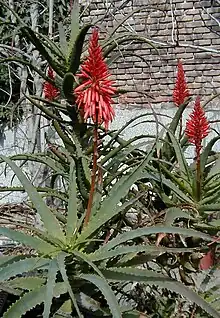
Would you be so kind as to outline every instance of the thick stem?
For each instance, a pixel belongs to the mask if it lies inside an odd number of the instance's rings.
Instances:
[[[90,219],[92,206],[94,194],[95,193],[96,179],[97,164],[98,154],[98,129],[97,125],[95,125],[94,130],[94,142],[93,159],[93,163],[91,179],[91,185],[88,202],[86,215],[85,218],[84,223],[84,227],[87,226]]]
[[[180,120],[179,124],[180,122],[179,129],[179,142],[181,139],[182,134],[183,120],[181,115]]]
[[[201,195],[201,173],[200,156],[200,151],[201,150],[197,151],[196,158],[196,197],[197,201],[200,201]]]

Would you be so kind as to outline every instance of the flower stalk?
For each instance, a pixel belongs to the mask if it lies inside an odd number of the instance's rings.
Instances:
[[[195,150],[196,158],[195,156],[196,164],[196,199],[199,201],[201,197],[201,187],[202,177],[201,172],[200,155],[202,147],[202,140],[209,134],[210,126],[208,121],[205,115],[204,109],[202,107],[200,102],[200,98],[199,95],[196,99],[194,107],[189,119],[187,120],[185,133],[188,138],[189,142],[195,145]]]
[[[58,97],[59,93],[59,89],[49,82],[46,81],[43,86],[43,91],[45,98],[51,101]],[[49,65],[48,73],[48,77],[52,80],[54,81],[55,79],[55,74],[52,68]]]
[[[107,65],[104,60],[101,47],[98,42],[99,36],[97,28],[96,27],[93,31],[90,41],[88,50],[89,54],[88,57],[82,65],[81,68],[81,72],[77,74],[77,76],[81,82],[79,86],[75,88],[74,93],[77,97],[76,102],[78,108],[83,114],[84,120],[91,119],[95,124],[99,125],[104,124],[106,130],[108,130],[109,124],[113,119],[115,115],[114,110],[111,105],[113,104],[112,95],[114,95],[116,90],[113,86],[114,82],[109,79],[110,74]]]
[[[184,69],[181,60],[178,60],[177,72],[176,81],[173,92],[173,100],[174,104],[178,107],[183,104],[190,95],[189,92],[186,81]],[[182,120],[182,115],[180,119],[180,124],[179,139],[181,138],[182,134],[182,125],[183,127]]]
[[[115,92],[115,88],[112,86],[114,82],[109,79],[110,74],[107,65],[104,60],[101,47],[98,42],[99,38],[99,34],[97,28],[94,28],[90,39],[88,51],[88,56],[82,65],[81,70],[76,76],[79,78],[80,82],[79,86],[75,88],[74,93],[76,96],[76,103],[81,114],[85,122],[89,119],[93,121],[94,125],[94,139],[93,162],[91,177],[91,185],[88,202],[86,214],[84,222],[84,226],[88,225],[90,219],[93,201],[96,185],[96,178],[98,154],[98,125],[104,124],[106,130],[108,130],[109,124],[114,118],[115,114],[111,104],[113,103],[112,96]]]
[[[94,127],[94,137],[93,142],[94,140],[93,158],[93,163],[91,177],[91,185],[88,202],[87,207],[87,209],[84,221],[84,227],[88,225],[90,219],[93,201],[94,195],[95,194],[96,182],[97,163],[98,157],[98,127],[96,124]]]

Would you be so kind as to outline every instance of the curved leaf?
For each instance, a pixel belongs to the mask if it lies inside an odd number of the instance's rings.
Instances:
[[[185,109],[189,102],[190,102],[191,98],[188,98],[183,104],[179,106],[169,126],[168,130],[174,135],[178,126],[183,113]],[[173,151],[170,144],[169,143],[169,138],[168,134],[166,134],[165,141],[161,150],[162,155],[164,155],[168,161],[169,160],[170,160],[173,154]]]
[[[145,172],[143,175],[143,179],[145,178],[150,180],[154,180],[163,184],[166,186],[181,199],[184,203],[188,203],[189,204],[194,205],[194,201],[193,201],[182,191],[177,187],[175,183],[168,179],[167,179],[160,175],[153,172],[154,173]]]
[[[11,263],[15,262],[24,258],[26,258],[26,256],[24,255],[0,255],[0,268],[1,268]]]
[[[44,302],[46,293],[46,286],[43,286],[38,289],[36,289],[27,293],[10,307],[7,311],[3,316],[3,318],[15,318],[22,317],[25,313],[33,308],[38,305]],[[53,295],[54,297],[58,297],[62,294],[66,293],[67,291],[66,287],[64,283],[56,283],[55,287],[54,288]]]
[[[215,136],[217,137],[212,138],[208,144],[207,145],[202,152],[200,156],[200,163],[201,169],[201,173],[203,173],[206,165],[207,164],[207,160],[210,154],[210,152],[212,149],[212,148],[216,142],[220,139],[220,136]]]
[[[142,178],[143,171],[148,163],[151,159],[154,147],[152,149],[140,164],[140,165],[124,176],[113,186],[109,194],[102,203],[100,210],[96,214],[94,213],[88,225],[79,237],[78,241],[82,241],[86,239],[93,233],[114,216],[117,215],[120,208],[118,204],[122,198],[126,195],[132,185],[138,180]]]
[[[179,218],[189,219],[193,219],[189,214],[183,211],[179,208],[173,207],[166,209],[166,215],[164,223],[167,226],[171,226],[176,219]]]
[[[24,233],[8,228],[6,228],[0,227],[0,234],[9,238],[14,241],[16,241],[20,243],[28,246],[34,249],[43,254],[49,254],[53,252],[55,252],[56,248],[43,240],[41,240],[41,239]]]
[[[69,57],[68,64],[69,65],[68,72],[70,72],[74,74],[76,73],[79,67],[80,63],[80,59],[84,42],[85,38],[86,35],[91,26],[92,25],[86,25],[81,29],[79,34],[76,39],[76,40],[73,45],[72,51]]]
[[[73,236],[77,227],[77,219],[78,221],[77,214],[77,197],[76,178],[76,174],[74,161],[72,161],[70,165],[69,187],[69,193],[68,208],[67,217],[66,232],[67,240],[70,240]]]
[[[53,260],[51,260],[48,270],[46,287],[44,305],[43,318],[49,318],[50,314],[50,310],[52,303],[53,296],[53,292],[55,287],[56,278],[58,270],[57,262],[54,258]]]
[[[11,156],[10,157],[11,160],[21,160],[28,161],[26,160],[33,161],[43,163],[48,166],[53,170],[58,173],[61,173],[61,171],[65,171],[63,167],[60,163],[53,159],[49,157],[50,156],[45,157],[45,153],[40,154],[42,153],[32,154],[25,153],[23,154],[19,154]],[[4,160],[0,158],[0,163],[4,162]]]
[[[61,274],[65,285],[68,292],[70,296],[77,313],[79,318],[83,318],[83,317],[80,312],[75,296],[73,292],[70,284],[69,281],[66,270],[65,263],[65,259],[68,254],[61,252],[57,257],[57,261],[59,268]]]
[[[113,268],[102,271],[106,278],[112,281],[125,281],[140,282],[145,283],[152,286],[158,286],[175,292],[185,297],[191,302],[195,303],[209,314],[214,318],[220,318],[220,314],[213,308],[204,300],[192,290],[186,287],[181,283],[163,275],[152,271],[142,269],[124,268]]]
[[[185,176],[186,176],[188,181],[190,181],[191,177],[190,174],[190,170],[189,168],[183,152],[179,143],[173,134],[169,131],[167,132],[168,134],[170,139],[176,155],[177,160],[180,170],[181,174],[183,171],[184,175]]]
[[[154,256],[164,253],[176,253],[193,252],[197,249],[193,248],[171,248],[152,246],[146,245],[148,246],[140,246],[134,245],[132,246],[128,246],[116,247],[115,249],[108,251],[101,252],[98,250],[97,252],[88,255],[89,259],[93,261],[98,261],[111,258],[130,253],[134,253],[137,254],[141,252],[145,252],[145,254],[156,255]]]
[[[3,267],[0,271],[0,281],[2,281],[2,282],[7,280],[14,276],[23,274],[24,273],[40,269],[43,267],[48,266],[48,264],[50,261],[49,259],[36,257],[30,257],[32,258],[27,258],[23,260],[18,261],[8,265],[8,266]]]
[[[179,234],[188,237],[197,237],[208,241],[212,241],[212,237],[208,235],[201,232],[190,229],[186,229],[177,227],[161,226],[152,226],[154,227],[142,228],[141,228],[120,234],[115,238],[110,241],[105,245],[101,247],[100,247],[98,251],[102,252],[107,251],[117,246],[135,238],[147,235],[162,233],[166,233]]]
[[[26,26],[25,26],[21,28],[21,32],[23,33],[24,37],[31,41],[31,42],[40,53],[47,61],[48,63],[52,68],[59,76],[63,77],[64,73],[64,72],[62,69],[62,65],[54,61],[54,59],[48,52],[45,48],[42,43],[37,37],[34,31],[30,28]]]
[[[104,296],[107,302],[113,318],[121,318],[121,313],[120,308],[114,293],[113,292],[107,282],[100,277],[100,276],[88,274],[81,274],[79,277],[88,281],[97,286]]]
[[[38,288],[44,284],[46,280],[45,278],[36,277],[32,276],[34,277],[28,276],[30,277],[20,277],[12,279],[8,282],[8,285],[13,288],[20,289],[29,290],[33,290],[37,288]]]
[[[19,167],[10,159],[4,156],[0,156],[0,158],[4,160],[11,168],[16,175],[19,180],[24,187],[30,198],[34,206],[39,214],[40,215],[45,227],[49,234],[55,238],[59,238],[59,240],[65,242],[65,237],[60,225],[57,219],[46,205],[39,194],[36,189],[27,178]]]
[[[104,147],[103,149],[106,150],[110,147],[112,143],[117,142],[118,142],[118,138],[121,133],[127,128],[128,128],[129,125],[135,123],[133,122],[144,117],[156,115],[161,116],[166,118],[170,118],[170,116],[159,113],[149,112],[151,113],[146,113],[136,116],[128,121],[119,129],[115,132],[111,132],[108,134],[112,137],[111,138],[108,142]],[[123,140],[123,144],[124,143],[127,141],[120,138],[121,142],[119,143],[121,144]],[[138,124],[142,124],[142,120],[141,122]]]
[[[67,49],[68,49],[68,56],[70,56],[72,48],[76,40],[80,30],[79,19],[79,5],[78,1],[74,1],[72,5],[71,14],[71,29],[70,38]]]
[[[42,103],[38,103],[34,100],[35,99],[25,94],[23,95],[33,104],[42,111],[45,116],[46,117],[50,120],[53,119],[59,121],[63,121],[61,117],[59,117],[52,112],[48,107],[45,107]]]

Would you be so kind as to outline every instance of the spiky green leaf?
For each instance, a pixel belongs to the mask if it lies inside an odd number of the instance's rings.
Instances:
[[[115,295],[107,282],[97,275],[85,274],[81,274],[79,277],[88,281],[97,286],[104,296],[108,304],[110,310],[112,314],[112,317],[117,318],[121,318],[121,313],[119,305]]]
[[[80,312],[75,296],[73,292],[70,284],[69,281],[66,270],[65,263],[65,259],[68,254],[62,252],[57,256],[57,260],[59,268],[61,274],[65,285],[68,292],[70,296],[77,313],[79,318],[83,318],[83,317]]]
[[[21,32],[22,32],[24,37],[31,41],[31,42],[40,53],[47,61],[48,63],[59,76],[63,77],[64,73],[62,69],[62,65],[57,63],[54,59],[52,55],[50,55],[36,35],[36,33],[30,28],[26,26],[21,28]]]
[[[15,262],[24,258],[26,258],[26,256],[24,255],[1,255],[0,258],[0,268],[1,268],[8,265],[9,264]]]
[[[44,305],[43,318],[49,318],[50,314],[51,304],[52,306],[53,293],[55,286],[56,278],[58,270],[56,259],[52,259],[54,260],[51,260],[48,270],[46,287]]]
[[[69,240],[73,235],[77,227],[77,219],[78,221],[77,214],[77,195],[76,180],[75,165],[73,160],[70,165],[69,187],[69,192],[68,209],[67,222],[66,226],[66,230],[67,240]]]
[[[143,173],[143,178],[145,178],[149,180],[150,181],[154,180],[165,185],[166,186],[174,193],[176,194],[178,198],[182,200],[184,203],[188,203],[190,205],[194,205],[194,201],[189,197],[181,190],[177,187],[175,183],[170,180],[165,178],[164,176],[154,172],[154,170],[151,174],[151,172],[147,172]],[[150,166],[149,168],[151,169]]]
[[[125,281],[140,282],[145,283],[148,285],[159,286],[159,287],[168,289],[181,295],[188,299],[191,302],[195,303],[209,314],[214,318],[220,318],[220,314],[205,301],[198,295],[193,291],[185,286],[181,283],[163,275],[149,270],[133,268],[112,268],[107,270],[103,270],[103,275],[111,281]]]
[[[148,153],[144,159],[137,168],[135,168],[129,173],[121,178],[112,188],[109,194],[106,198],[102,203],[100,210],[92,217],[88,225],[82,233],[78,241],[84,240],[87,238],[109,220],[113,217],[119,213],[118,210],[118,204],[122,198],[126,195],[130,188],[137,180],[141,179],[144,170],[146,166],[151,159],[153,150]]]
[[[171,207],[171,208],[166,209],[166,215],[165,219],[164,224],[170,227],[177,218],[192,219],[192,217],[187,213],[183,211],[179,208],[175,207]]]
[[[163,233],[179,234],[188,237],[197,237],[205,240],[210,241],[212,240],[211,236],[208,235],[201,232],[190,229],[186,229],[177,227],[161,226],[152,226],[154,227],[142,228],[137,229],[127,232],[123,233],[119,235],[115,238],[110,241],[106,244],[104,246],[100,247],[98,251],[101,252],[108,251],[119,245],[124,243],[127,241],[132,240],[138,237],[154,234]]]
[[[13,263],[6,266],[0,269],[0,281],[5,281],[17,275],[22,275],[20,274],[31,272],[48,266],[48,264],[50,261],[49,259],[36,257],[31,257]]]
[[[80,27],[79,22],[79,5],[78,1],[74,1],[72,5],[71,16],[71,28],[70,39],[68,45],[68,54],[67,59],[69,55],[70,56],[72,48],[76,40],[80,30],[79,27]]]
[[[201,173],[203,173],[206,165],[207,164],[207,160],[214,145],[220,138],[220,136],[215,136],[217,137],[212,138],[202,152],[200,156],[200,161]]]
[[[70,72],[74,74],[76,73],[79,67],[80,63],[80,59],[82,51],[85,38],[86,35],[91,26],[92,25],[85,25],[80,31],[73,45],[71,53],[69,57],[68,62],[69,67],[68,72]]]
[[[56,248],[50,244],[44,241],[39,238],[26,234],[22,232],[17,231],[9,228],[4,228],[0,227],[0,234],[20,243],[28,246],[34,249],[43,254],[48,254],[54,252],[55,252]]]
[[[180,168],[180,173],[183,173],[186,178],[187,176],[187,180],[190,181],[190,171],[186,160],[183,152],[179,143],[175,137],[172,133],[168,131],[169,138],[171,139],[171,142],[175,152],[179,168]]]
[[[28,290],[33,290],[37,288],[38,288],[44,284],[46,280],[45,278],[37,277],[38,276],[34,277],[35,276],[31,277],[30,276],[28,277],[20,277],[12,279],[8,282],[8,285],[12,287],[12,288]]]
[[[132,245],[134,246],[128,246],[116,247],[115,249],[108,251],[100,252],[98,251],[94,253],[89,255],[89,259],[93,261],[98,261],[106,259],[109,259],[113,257],[117,257],[123,255],[131,253],[134,253],[133,257],[137,255],[139,253],[143,252],[147,254],[155,256],[164,253],[177,253],[192,252],[196,250],[197,249],[183,248],[171,248],[152,246],[148,245],[142,246]]]
[[[60,47],[62,50],[63,55],[66,57],[67,55],[68,50],[68,46],[66,37],[64,27],[62,22],[59,22],[58,25],[59,37]]]
[[[35,289],[34,290],[27,293],[11,306],[3,316],[3,318],[16,318],[21,317],[27,312],[38,305],[44,302],[46,293],[46,286],[42,286],[41,288]],[[53,295],[54,297],[58,297],[62,294],[63,294],[67,292],[66,285],[63,283],[56,283],[56,284],[53,291]]]
[[[19,167],[10,159],[4,156],[0,156],[11,168],[16,175],[19,180],[26,190],[29,196],[31,201],[39,214],[40,215],[45,227],[49,234],[55,238],[59,238],[59,240],[65,242],[65,237],[61,227],[57,219],[46,205],[39,194],[36,189],[27,178]]]

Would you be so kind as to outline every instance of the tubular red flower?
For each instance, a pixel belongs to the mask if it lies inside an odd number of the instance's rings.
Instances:
[[[198,161],[200,154],[200,153],[202,146],[201,144],[203,139],[209,134],[210,126],[208,121],[205,115],[204,109],[202,107],[200,103],[200,97],[198,96],[195,102],[194,108],[191,114],[190,113],[190,118],[187,120],[185,133],[188,138],[189,138],[189,142],[195,145],[196,147],[196,157]]]
[[[99,36],[97,28],[95,28],[92,33],[90,40],[88,52],[88,57],[82,65],[80,73],[76,75],[80,78],[81,84],[73,91],[77,98],[76,103],[84,115],[84,119],[92,118],[93,122],[100,125],[100,124],[104,123],[105,129],[107,130],[110,122],[112,121],[115,115],[114,111],[111,105],[113,104],[112,95],[115,93],[116,89],[112,86],[114,82],[109,79],[110,74],[107,65],[104,60],[101,47],[98,43]]]
[[[43,89],[43,91],[45,98],[52,101],[53,100],[59,95],[59,89],[57,88],[49,82],[46,81],[44,84]],[[55,75],[53,70],[49,65],[48,73],[48,77],[53,80],[55,79]]]
[[[179,59],[178,64],[178,65],[176,81],[173,93],[173,100],[176,106],[180,107],[179,106],[184,103],[187,98],[188,97],[190,96],[185,77],[185,75],[182,63]]]

